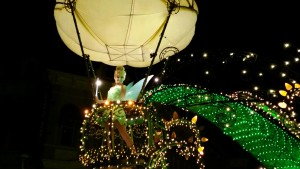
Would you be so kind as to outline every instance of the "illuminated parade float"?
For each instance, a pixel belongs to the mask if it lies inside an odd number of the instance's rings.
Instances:
[[[299,97],[299,83],[285,83],[286,90],[277,91],[285,98],[277,105],[249,92],[243,91],[226,94],[213,92],[206,88],[193,84],[163,84],[153,87],[147,87],[148,81],[155,79],[151,73],[152,65],[165,61],[177,54],[188,46],[194,35],[198,12],[198,8],[195,0],[140,0],[134,1],[122,0],[57,0],[54,12],[58,32],[61,38],[68,48],[85,60],[89,74],[93,82],[92,87],[96,100],[86,112],[81,131],[82,135],[80,149],[79,161],[85,166],[93,168],[100,168],[113,167],[117,168],[128,167],[137,167],[153,169],[160,168],[164,169],[169,168],[172,154],[179,155],[199,168],[204,169],[205,144],[209,139],[201,135],[202,129],[197,119],[201,117],[216,125],[223,133],[239,144],[266,168],[287,169],[300,169],[300,125],[295,119],[293,104],[294,98]],[[90,61],[99,62],[112,66],[128,66],[138,68],[149,68],[146,77],[134,84],[127,85],[125,98],[119,99],[111,99],[103,98],[98,85],[94,83],[97,79]],[[126,129],[133,143],[134,149],[127,146],[123,138],[124,131],[115,126],[116,111],[123,111],[126,115],[125,119]]]

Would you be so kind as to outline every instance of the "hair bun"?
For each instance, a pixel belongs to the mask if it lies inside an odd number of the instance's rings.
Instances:
[[[124,66],[116,66],[116,71],[125,71],[125,70]]]

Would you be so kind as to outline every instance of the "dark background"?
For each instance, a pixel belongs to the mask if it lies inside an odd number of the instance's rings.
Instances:
[[[219,53],[214,55],[223,55],[225,50],[236,51],[242,51],[253,52],[257,54],[259,59],[266,61],[283,59],[282,49],[283,43],[288,42],[299,48],[299,39],[300,35],[299,30],[299,15],[297,5],[295,1],[289,0],[282,2],[266,1],[262,2],[258,0],[235,1],[231,0],[227,1],[215,0],[196,0],[199,10],[195,36],[191,43],[181,54],[185,53],[187,50],[195,52],[210,51]],[[61,40],[57,32],[54,17],[55,0],[48,0],[40,1],[34,0],[25,2],[11,3],[7,3],[3,5],[7,12],[2,11],[2,46],[5,45],[2,49],[1,76],[11,76],[15,77],[22,71],[21,64],[35,60],[39,66],[60,70],[77,74],[86,75],[86,69],[82,57],[75,54],[67,48]],[[93,63],[96,68],[101,67],[110,69],[111,66],[105,65],[101,63]]]

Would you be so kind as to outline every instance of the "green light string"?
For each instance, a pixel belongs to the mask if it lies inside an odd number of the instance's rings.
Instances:
[[[173,105],[194,113],[207,119],[220,128],[223,132],[241,145],[245,150],[249,152],[261,162],[266,168],[287,169],[300,169],[300,140],[288,133],[288,129],[279,126],[277,121],[272,121],[272,119],[278,120],[282,119],[276,111],[265,105],[263,106],[259,103],[257,103],[259,110],[246,105],[243,101],[234,100],[221,94],[211,93],[196,86],[182,84],[180,85],[163,85],[148,91],[144,96],[145,103],[157,102],[168,105]],[[258,111],[268,111],[263,114]]]

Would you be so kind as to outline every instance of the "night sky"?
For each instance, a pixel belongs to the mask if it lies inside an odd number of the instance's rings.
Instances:
[[[207,0],[196,0],[199,10],[196,28],[196,32],[191,42],[187,48],[179,53],[182,55],[191,51],[195,52],[212,52],[216,58],[222,58],[228,51],[251,52],[256,53],[259,60],[266,61],[277,60],[281,60],[284,56],[282,52],[283,47],[283,43],[288,42],[299,48],[300,35],[299,16],[297,6],[295,1],[289,0],[282,2],[262,2],[257,0],[237,1]],[[84,62],[81,56],[76,55],[65,46],[58,35],[55,23],[54,14],[54,10],[55,0],[37,1],[23,2],[16,5],[10,4],[5,6],[12,6],[8,16],[3,18],[3,23],[5,23],[3,34],[3,40],[4,44],[2,68],[9,70],[0,74],[5,76],[19,74],[22,70],[20,67],[30,60],[35,60],[39,66],[82,75],[86,75],[86,70]],[[111,66],[96,62],[94,64],[95,68],[110,69]],[[161,71],[161,66],[157,66],[157,73]]]
[[[224,77],[234,77],[233,81],[240,79],[240,76],[233,76],[232,72],[236,74],[240,72],[244,63],[234,60],[237,58],[228,59],[228,52],[243,53],[240,55],[251,52],[256,55],[256,60],[247,65],[248,69],[252,69],[253,75],[259,71],[258,67],[265,68],[264,72],[268,72],[270,63],[274,62],[278,64],[286,60],[292,60],[297,55],[296,48],[300,48],[300,29],[297,5],[291,0],[281,3],[277,2],[263,3],[257,0],[247,1],[227,1],[205,0],[201,1],[196,1],[199,7],[199,11],[196,28],[196,32],[192,41],[187,48],[177,55],[186,63],[179,66],[170,64],[166,67],[170,69],[175,68],[181,70],[168,74],[169,78],[182,79],[176,81],[181,82],[185,81],[202,84],[206,87],[219,83],[219,81],[224,82]],[[41,22],[42,26],[38,27],[36,31],[40,32],[37,38],[40,39],[37,44],[42,52],[38,52],[34,54],[36,58],[40,59],[44,65],[50,68],[57,69],[86,76],[86,68],[83,60],[81,56],[76,55],[64,45],[56,31],[56,27],[53,15],[54,3],[49,3],[45,5],[45,19],[40,19],[37,23]],[[96,72],[102,72],[101,75],[105,80],[105,72],[110,75],[106,80],[111,80],[111,71],[114,67],[97,62],[93,62]],[[127,67],[129,79],[137,80],[143,76],[147,68],[137,68]],[[193,71],[202,74],[198,68],[209,69],[212,73],[205,83],[205,78],[201,76],[197,77],[185,76]],[[202,60],[195,62],[190,61],[189,57],[183,56],[192,53],[199,59],[203,52],[207,52],[211,59],[205,63]],[[156,74],[160,73],[163,69],[163,63],[154,65],[151,73]],[[293,72],[293,79],[296,75],[299,79],[299,63],[297,66],[291,64]],[[284,51],[283,44],[287,42],[292,44],[289,52]],[[226,58],[230,64],[225,64],[221,70],[218,64]],[[272,77],[277,75],[282,70],[278,70],[266,79],[278,79]],[[194,79],[201,79],[204,81],[198,80]]]

